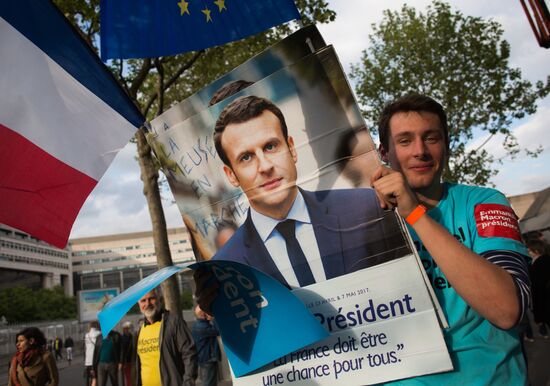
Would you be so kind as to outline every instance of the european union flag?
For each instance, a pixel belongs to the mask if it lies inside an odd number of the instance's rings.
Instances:
[[[293,0],[136,0],[101,0],[101,56],[103,60],[115,58],[139,58],[165,56],[211,47],[250,36],[287,21],[301,18]]]

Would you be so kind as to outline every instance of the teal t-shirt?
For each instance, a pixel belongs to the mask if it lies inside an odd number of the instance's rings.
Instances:
[[[102,363],[111,363],[116,362],[113,350],[113,343],[110,337],[106,337],[108,338],[103,339],[99,356],[99,362]]]
[[[454,367],[454,371],[395,381],[391,385],[432,385],[436,386],[461,385],[523,385],[527,383],[525,363],[521,351],[520,342],[515,328],[505,331],[494,326],[475,311],[456,293],[424,247],[413,229],[409,228],[416,247],[449,324],[449,328],[444,331],[444,336]],[[528,256],[525,247],[518,239],[519,230],[515,221],[507,200],[501,193],[493,189],[445,183],[443,197],[437,206],[429,211],[428,215],[444,227],[468,248],[479,254],[495,250],[513,251]]]

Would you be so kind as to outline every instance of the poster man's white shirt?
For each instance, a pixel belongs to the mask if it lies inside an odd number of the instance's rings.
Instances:
[[[286,246],[284,238],[275,228],[280,221],[261,214],[256,211],[251,207],[251,217],[253,223],[275,264],[291,288],[299,288],[300,286],[286,250]],[[324,270],[319,250],[310,218],[305,202],[299,191],[286,219],[291,219],[296,221],[296,237],[305,255],[316,282],[321,282],[326,280],[326,276]]]

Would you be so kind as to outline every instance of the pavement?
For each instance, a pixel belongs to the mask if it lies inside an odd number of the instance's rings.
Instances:
[[[59,372],[59,377],[60,379],[59,386],[85,386],[84,369],[84,359],[82,355],[79,355],[74,358],[70,365],[66,360],[62,360],[57,363]],[[8,375],[6,366],[2,366],[0,370],[0,385],[4,386],[8,384]],[[218,382],[218,386],[232,386],[231,380],[223,380]],[[197,386],[201,386],[201,383],[197,381]],[[124,385],[120,380],[119,385]]]
[[[550,352],[550,339],[546,339],[539,334],[536,328],[534,330],[534,342],[524,341],[524,347],[528,363],[529,382],[531,386],[550,386],[550,368],[549,364]],[[62,360],[58,362],[58,366],[60,377],[60,386],[85,386],[83,375],[84,371],[83,356],[79,355],[74,358],[70,366],[66,360]],[[1,367],[0,368],[0,386],[7,386],[8,379],[7,368],[6,364],[9,362],[9,358],[0,358]],[[231,380],[225,380],[218,383],[218,386],[232,386]],[[196,384],[199,386],[200,382]]]
[[[527,357],[529,380],[531,386],[550,386],[550,368],[549,364],[550,354],[550,338],[543,338],[534,327],[534,342],[523,341],[524,349]]]
[[[82,369],[80,375],[82,376],[84,370],[83,357],[82,355],[78,356],[75,356],[73,362],[72,360],[71,365],[65,360],[58,361],[57,364],[58,370],[61,378],[63,371],[69,367]],[[8,384],[8,375],[9,357],[4,356],[0,359],[0,363],[2,363],[2,367],[0,369],[0,385],[4,386]],[[61,383],[60,381],[60,386],[66,385],[69,386],[74,386],[69,383]]]

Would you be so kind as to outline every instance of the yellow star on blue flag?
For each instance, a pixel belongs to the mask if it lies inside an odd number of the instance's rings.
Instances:
[[[221,10],[225,10],[227,9],[225,5],[225,0],[217,0],[213,3],[217,5],[220,13],[223,11]]]
[[[178,4],[178,5],[180,9],[180,15],[182,15],[186,14],[190,15],[189,8],[188,10],[189,4],[187,1],[183,0],[181,0]]]
[[[211,12],[208,8],[207,6],[206,8],[200,11],[206,15],[206,22],[212,22],[211,13]]]

